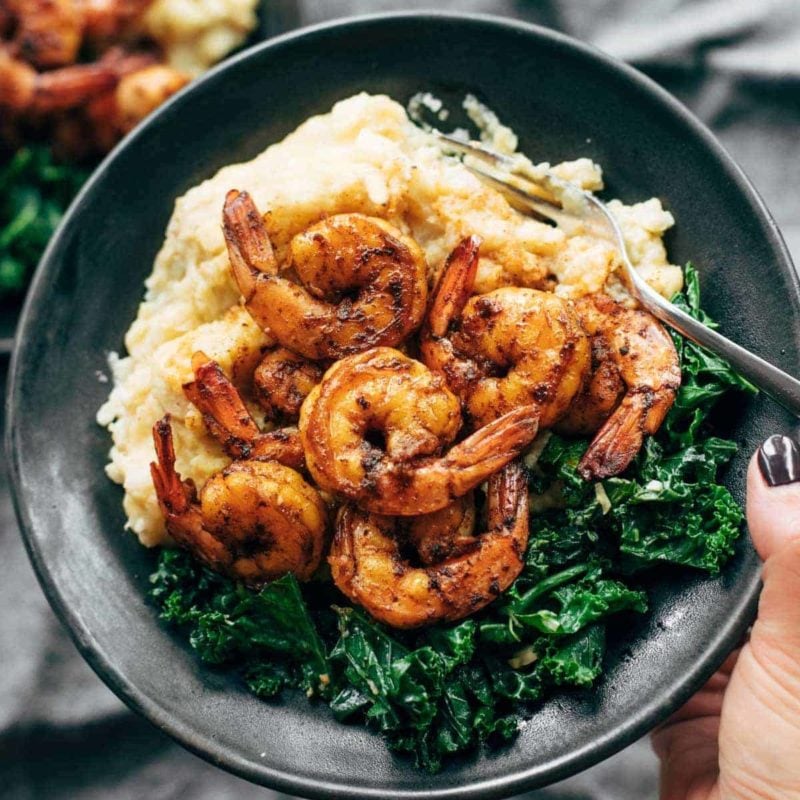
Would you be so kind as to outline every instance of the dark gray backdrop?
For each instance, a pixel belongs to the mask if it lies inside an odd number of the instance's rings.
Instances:
[[[268,0],[264,31],[273,34],[301,25],[356,13],[430,7],[513,16],[568,32],[636,65],[672,91],[715,131],[752,179],[778,221],[796,262],[800,262],[800,0],[461,0],[438,0],[434,3],[385,0]],[[13,517],[5,475],[0,472],[0,798],[18,800],[141,800],[228,800],[271,800],[283,796],[247,783],[214,768],[181,749],[121,704],[82,661],[49,609],[27,561]],[[548,800],[643,800],[657,794],[657,765],[645,739],[606,762],[567,781],[526,797]],[[0,365],[4,383],[6,363]]]

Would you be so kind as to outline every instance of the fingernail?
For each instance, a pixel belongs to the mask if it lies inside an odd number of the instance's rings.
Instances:
[[[769,486],[779,486],[800,481],[800,448],[794,440],[784,435],[773,435],[762,444],[758,452],[758,462],[761,473]]]

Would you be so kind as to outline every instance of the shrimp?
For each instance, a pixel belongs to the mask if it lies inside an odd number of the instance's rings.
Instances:
[[[141,18],[154,0],[76,0],[82,16],[84,36],[94,41],[107,41],[118,38],[129,30],[137,19]]]
[[[304,480],[297,471],[273,461],[244,460],[235,462],[209,479],[198,496],[192,483],[181,479],[175,469],[175,456],[170,422],[168,414],[154,425],[153,432],[157,461],[150,464],[153,483],[168,532],[178,545],[191,552],[212,569],[255,588],[290,572],[301,580],[308,580],[320,564],[325,544],[326,508],[318,492]]]
[[[189,80],[188,76],[168,66],[150,62],[128,68],[120,63],[118,70],[124,72],[119,77],[119,82],[114,88],[95,97],[86,106],[86,116],[90,124],[91,137],[97,150],[106,151],[112,148],[116,142],[133,129],[136,125],[186,84]]]
[[[592,338],[593,368],[587,382],[558,426],[562,432],[577,434],[597,433],[579,463],[578,469],[585,479],[600,479],[619,474],[628,466],[641,447],[645,434],[652,435],[657,431],[673,403],[681,381],[679,360],[672,339],[658,321],[645,311],[627,309],[604,294],[593,294],[580,299],[576,305],[583,327]]]
[[[82,39],[82,20],[81,15],[73,0],[5,0],[8,14],[16,21],[16,31],[11,45],[15,55],[37,68],[47,69],[66,66],[76,61]]]
[[[396,520],[363,511],[350,504],[341,510],[328,559],[335,584],[348,598],[362,606],[376,619],[396,628],[413,628],[439,621],[454,621],[474,613],[491,602],[511,585],[521,571],[529,533],[527,488],[524,473],[516,461],[490,478],[487,493],[487,531],[478,536],[474,547],[467,553],[432,565],[415,568],[402,557],[395,534]]]
[[[249,311],[258,324],[271,331],[282,345],[312,360],[333,360],[377,346],[399,344],[422,323],[427,299],[426,261],[417,243],[383,220],[358,214],[340,214],[325,219],[294,237],[290,244],[291,264],[304,287],[278,275],[278,265],[262,218],[248,193],[231,190],[226,197],[223,213],[223,227],[233,274]]]
[[[151,64],[122,77],[114,93],[115,106],[114,113],[114,122],[121,134],[127,133],[137,124],[189,82],[189,76],[169,66],[162,64]]]
[[[194,381],[184,384],[183,388],[186,398],[195,405],[201,413],[207,429],[211,435],[221,443],[226,453],[234,459],[274,460],[295,470],[304,470],[305,460],[297,428],[284,428],[267,433],[261,432],[236,389],[224,373],[218,363],[210,359],[201,352],[196,352],[193,358]]]
[[[253,378],[256,399],[272,420],[281,417],[296,420],[299,415],[301,406],[307,395],[322,380],[323,368],[281,346],[267,353],[256,368]]]
[[[537,408],[522,407],[486,426],[441,455],[442,450],[453,442],[462,424],[459,400],[448,390],[442,377],[431,372],[424,365],[391,348],[376,348],[338,361],[326,373],[321,383],[310,392],[301,409],[299,428],[308,468],[318,486],[355,502],[360,508],[380,514],[411,516],[437,511],[472,489],[517,456],[535,437],[538,427]]]
[[[8,50],[0,48],[0,109],[6,108],[16,114],[26,113],[45,114],[80,107],[98,94],[114,88],[118,79],[113,66],[101,62],[67,66],[47,72],[40,73],[27,63],[11,56]]]
[[[582,385],[590,363],[589,341],[571,304],[551,293],[516,287],[501,288],[485,294],[471,297],[478,263],[480,240],[473,236],[462,240],[449,257],[435,292],[420,341],[421,358],[427,366],[444,375],[450,388],[459,396],[471,421],[477,426],[483,425],[520,406],[534,404],[540,408],[540,427],[549,427],[563,414]]]

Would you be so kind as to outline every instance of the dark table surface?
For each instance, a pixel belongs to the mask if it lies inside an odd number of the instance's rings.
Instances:
[[[522,0],[439,0],[435,3],[382,0],[270,0],[261,30],[270,35],[302,25],[356,13],[431,7],[511,16],[555,28],[588,41],[644,70],[689,106],[714,131],[754,182],[779,224],[796,261],[800,264],[800,2],[796,0]],[[28,563],[16,526],[4,471],[0,474],[0,798],[12,799],[114,800],[191,798],[198,800],[273,798],[281,796],[224,773],[194,757],[123,706],[83,662],[47,605]],[[645,739],[589,771],[528,797],[568,800],[640,800],[657,796],[657,765]],[[780,325],[782,309],[764,309]],[[0,338],[7,334],[11,320],[0,320]],[[0,365],[4,385],[8,360]]]

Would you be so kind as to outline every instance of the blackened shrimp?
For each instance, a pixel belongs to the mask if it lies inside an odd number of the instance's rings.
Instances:
[[[652,435],[657,431],[673,403],[681,381],[680,365],[672,339],[660,323],[646,311],[625,308],[603,293],[580,298],[576,305],[583,327],[592,338],[592,372],[583,390],[577,395],[565,417],[559,423],[559,429],[568,434],[596,434],[579,464],[578,470],[586,479],[600,479],[618,474],[628,466],[639,450],[646,434]]]
[[[352,505],[345,506],[340,513],[328,560],[334,582],[349,599],[365,608],[376,619],[396,628],[413,628],[439,621],[454,621],[474,613],[491,602],[511,584],[521,571],[529,533],[527,488],[524,474],[518,463],[512,463],[490,478],[487,491],[487,530],[476,537],[475,546],[466,553],[429,566],[415,567],[402,557],[396,532],[397,519],[366,512]]]
[[[83,20],[82,15],[74,0],[3,0],[7,11],[15,23],[15,33],[10,45],[15,55],[37,68],[46,69],[66,66],[73,63],[77,58],[82,39]]]
[[[383,220],[358,214],[342,214],[327,218],[294,237],[290,245],[291,265],[301,283],[296,283],[281,275],[262,217],[248,193],[235,191],[228,192],[223,211],[223,227],[233,273],[248,310],[259,325],[271,331],[282,345],[310,359],[333,360],[377,346],[399,344],[422,323],[427,299],[426,265],[424,255],[416,243]]]
[[[296,420],[299,415],[301,406],[307,395],[321,380],[324,370],[317,364],[282,347],[278,347],[265,354],[254,372],[253,381],[256,398],[259,404],[267,413],[270,419],[279,419]]]
[[[477,268],[480,240],[469,236],[458,245],[448,259],[436,290],[421,337],[421,359],[432,369],[444,375],[450,388],[459,396],[474,426],[483,425],[520,406],[534,404],[540,408],[542,427],[549,427],[563,414],[582,385],[590,363],[589,341],[571,304],[551,293],[524,288],[508,287],[471,297]]]
[[[303,469],[305,465],[304,455],[297,428],[284,428],[269,432],[262,432],[248,410],[239,393],[218,364],[200,351],[193,356],[193,365],[195,380],[183,386],[184,393],[201,413],[207,429],[211,435],[221,443],[226,453],[234,459],[246,459],[273,460],[297,470]]]
[[[208,480],[198,495],[193,484],[182,480],[175,469],[175,456],[170,422],[167,416],[154,425],[153,432],[157,461],[151,464],[151,475],[160,507],[165,519],[167,531],[177,544],[192,553],[212,569],[256,587],[291,572],[301,580],[308,580],[320,564],[326,538],[326,508],[318,492],[304,480],[298,472],[274,461],[238,460]]]
[[[16,114],[28,113],[45,114],[75,108],[84,104],[100,93],[113,89],[119,80],[114,66],[102,62],[66,66],[46,72],[40,72],[25,62],[12,56],[8,50],[0,47],[0,109],[7,109]]]
[[[465,494],[516,457],[535,437],[538,427],[537,409],[523,406],[479,430],[444,453],[461,428],[460,402],[448,389],[443,378],[416,361],[391,348],[376,348],[335,362],[302,405],[299,427],[308,468],[318,486],[355,502],[360,508],[382,514],[410,516],[438,511]]]
[[[189,76],[167,65],[154,63],[144,63],[140,66],[134,65],[120,74],[121,63],[118,67],[119,82],[113,90],[105,92],[92,99],[86,108],[86,115],[91,124],[92,136],[99,150],[107,150],[159,106],[189,82]],[[135,55],[131,60],[139,58]]]
[[[81,13],[83,26],[83,33],[86,38],[96,42],[103,42],[116,39],[125,34],[132,28],[138,19],[142,17],[155,0],[73,0],[77,5]]]

